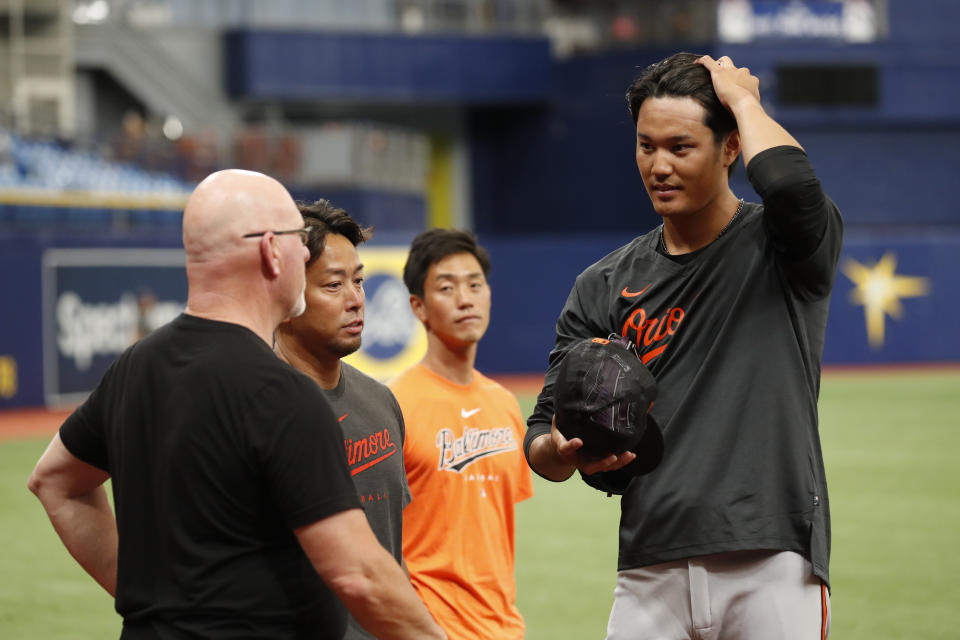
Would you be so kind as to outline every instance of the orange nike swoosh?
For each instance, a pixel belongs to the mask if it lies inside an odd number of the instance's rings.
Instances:
[[[629,298],[638,296],[642,294],[649,288],[650,284],[639,291],[635,292],[630,292],[626,286],[621,292],[621,295]]]
[[[349,414],[345,414],[338,419],[338,422],[342,422]]]

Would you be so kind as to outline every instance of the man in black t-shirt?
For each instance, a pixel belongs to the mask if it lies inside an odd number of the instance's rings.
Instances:
[[[381,638],[444,638],[395,561],[380,545],[366,521],[347,466],[337,422],[315,383],[275,357],[270,347],[277,324],[304,311],[306,230],[293,200],[279,182],[260,174],[229,169],[209,176],[191,195],[184,211],[183,234],[189,290],[184,314],[137,342],[118,358],[86,401],[65,421],[28,480],[68,550],[90,575],[113,596],[124,621],[122,638],[341,638],[347,620],[340,600],[363,625]],[[116,516],[109,506],[103,484],[111,478]]]
[[[607,639],[684,638],[826,638],[830,618],[828,582],[830,519],[817,416],[821,358],[829,300],[842,240],[842,222],[835,204],[826,197],[798,141],[763,111],[756,78],[728,58],[677,54],[645,69],[626,94],[636,132],[636,160],[648,194],[664,224],[601,259],[579,276],[557,323],[557,338],[537,405],[529,420],[524,450],[533,469],[548,479],[562,482],[578,470],[590,486],[622,495],[617,584]],[[566,440],[553,423],[553,385],[568,350],[582,338],[607,337],[611,332],[627,337],[657,379],[659,392],[650,413],[663,430],[664,456],[657,469],[636,478],[622,469],[636,457],[630,451],[594,460],[579,453],[581,439]],[[747,203],[732,192],[728,178],[741,152],[749,178],[764,204]]]

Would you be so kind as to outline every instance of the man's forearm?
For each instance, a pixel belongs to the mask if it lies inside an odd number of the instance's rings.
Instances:
[[[746,98],[732,107],[738,126],[743,156],[744,167],[762,151],[779,146],[793,146],[802,148],[798,141],[781,125],[768,115],[758,101]]]
[[[39,495],[54,528],[66,548],[79,564],[113,597],[116,593],[118,538],[116,520],[108,501],[104,487],[100,486],[87,494],[75,497],[49,496]]]
[[[363,574],[345,576],[335,579],[330,585],[353,616],[366,630],[382,640],[403,639],[439,639],[447,637],[416,594],[403,570],[389,554],[381,548],[371,560]]]
[[[70,553],[85,570],[114,597],[116,589],[118,544],[117,524],[103,485],[110,476],[107,472],[86,463],[72,455],[63,444],[58,433],[53,438],[31,474],[27,486],[40,500],[55,530]]]
[[[378,541],[372,531],[362,510],[356,508],[337,513],[294,530],[299,542],[318,573],[343,603],[361,626],[381,640],[441,639],[447,637],[418,597],[407,576],[395,559]]]

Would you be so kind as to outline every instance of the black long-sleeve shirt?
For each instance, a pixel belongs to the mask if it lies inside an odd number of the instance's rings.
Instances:
[[[549,432],[553,412],[552,387],[565,352],[579,339],[617,333],[629,337],[658,381],[659,396],[651,412],[665,433],[664,461],[651,474],[630,480],[618,471],[585,478],[591,486],[623,493],[618,566],[621,570],[717,552],[760,549],[797,551],[811,560],[815,573],[827,582],[830,546],[829,506],[818,428],[817,404],[822,353],[829,299],[842,241],[842,221],[836,205],[825,196],[804,152],[797,147],[776,147],[756,155],[747,168],[748,176],[764,205],[747,203],[730,228],[712,243],[677,260],[657,250],[662,226],[632,241],[588,268],[577,279],[557,323],[557,336],[542,391],[528,423],[525,451],[535,437]]]

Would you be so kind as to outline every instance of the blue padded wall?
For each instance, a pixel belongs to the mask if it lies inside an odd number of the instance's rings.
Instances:
[[[226,33],[226,88],[233,99],[300,100],[307,99],[362,100],[370,102],[439,102],[496,104],[541,102],[545,97],[550,85],[552,63],[548,39],[531,37],[462,37],[429,35],[417,36],[382,34],[242,30]]]

